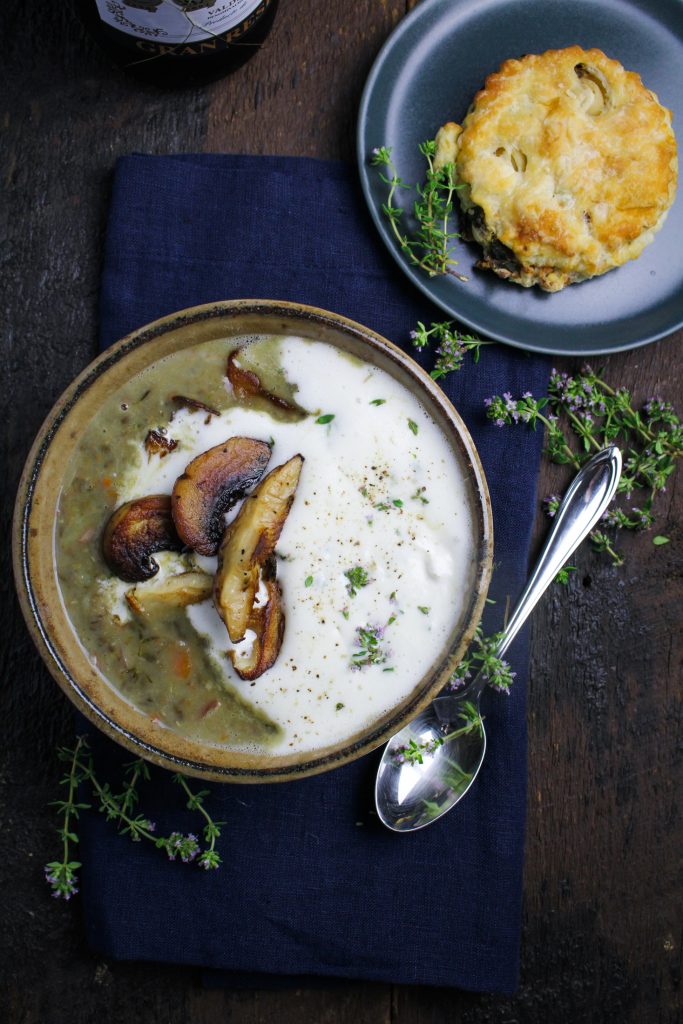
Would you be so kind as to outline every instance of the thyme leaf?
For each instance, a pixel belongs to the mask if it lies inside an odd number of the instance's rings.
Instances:
[[[366,570],[361,566],[357,566],[344,572],[344,574],[348,581],[346,589],[350,596],[355,597],[358,591],[370,583],[370,578]]]

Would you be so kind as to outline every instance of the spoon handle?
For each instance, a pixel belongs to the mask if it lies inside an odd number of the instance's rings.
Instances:
[[[581,468],[567,491],[557,512],[551,529],[532,574],[522,594],[504,631],[496,652],[498,657],[502,657],[547,588],[554,579],[561,568],[599,520],[615,494],[621,472],[621,452],[616,446],[609,446],[599,452]]]

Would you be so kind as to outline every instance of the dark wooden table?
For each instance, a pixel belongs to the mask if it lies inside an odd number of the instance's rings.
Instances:
[[[42,865],[55,854],[54,818],[45,805],[57,795],[56,743],[70,739],[70,707],[37,658],[14,600],[7,545],[3,546],[2,686],[0,698],[0,1019],[11,1024],[86,1024],[95,1020],[175,1024],[254,1024],[274,1020],[304,1024],[414,1024],[606,1021],[673,1024],[681,1019],[681,751],[682,487],[679,474],[659,503],[659,531],[672,539],[665,548],[654,548],[646,534],[626,539],[626,567],[616,570],[585,546],[575,560],[579,568],[567,588],[554,588],[534,619],[529,714],[529,801],[521,987],[515,998],[353,983],[331,990],[275,992],[204,991],[193,971],[164,966],[109,963],[94,957],[85,946],[78,905],[52,902],[42,880]],[[378,48],[412,3],[384,0],[285,0],[266,48],[236,75],[206,88],[168,93],[138,85],[108,65],[69,14],[64,0],[3,0],[0,18],[5,85],[2,120],[3,206],[3,347],[4,382],[3,535],[8,538],[14,491],[29,444],[56,396],[95,353],[102,233],[114,160],[127,152],[225,151],[353,158],[353,131],[360,90]],[[682,406],[680,336],[604,361],[607,378],[633,388],[638,399],[656,393]],[[555,469],[544,467],[539,494],[554,490]]]

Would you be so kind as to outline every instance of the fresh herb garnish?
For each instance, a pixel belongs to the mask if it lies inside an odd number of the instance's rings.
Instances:
[[[381,406],[381,405],[386,403],[386,399],[381,399],[377,399],[370,401],[369,405],[370,404],[374,406]]]
[[[459,719],[463,721],[463,725],[443,737],[434,737],[429,740],[418,744],[412,737],[409,743],[398,747],[393,750],[393,761],[397,766],[406,763],[423,765],[425,756],[432,755],[448,740],[477,731],[481,731],[483,720],[476,705],[469,701],[463,701],[462,710],[458,715]]]
[[[338,711],[342,710],[345,706],[343,702],[337,702],[335,706],[335,710]]]
[[[402,508],[404,503],[401,499],[391,499],[387,501],[383,501],[376,503],[373,507],[378,510],[383,511],[389,511],[393,507]]]
[[[62,826],[57,830],[62,842],[62,859],[45,864],[45,877],[51,888],[53,896],[67,900],[78,892],[76,871],[81,867],[81,862],[70,859],[70,844],[78,841],[78,837],[73,830],[80,811],[89,808],[89,804],[76,802],[76,793],[83,776],[78,766],[78,757],[86,742],[80,737],[73,751],[59,750],[59,759],[71,761],[69,773],[62,778],[60,784],[68,786],[66,799],[52,802],[50,806],[56,806],[62,815]]]
[[[474,362],[479,363],[481,347],[494,343],[480,339],[477,335],[464,334],[458,330],[453,321],[432,322],[429,328],[419,321],[416,328],[409,333],[414,348],[421,350],[431,344],[436,344],[436,362],[430,376],[437,381],[449,373],[461,370],[466,353],[472,353]]]
[[[565,585],[569,582],[570,573],[575,572],[577,567],[572,565],[566,565],[562,568],[561,568],[555,578],[554,582]]]
[[[418,606],[418,610],[424,615],[429,615],[430,611],[430,607],[428,606]]]
[[[370,665],[382,664],[387,661],[388,653],[383,647],[383,627],[376,627],[366,626],[356,628],[356,645],[358,649],[352,653],[352,668],[360,668]]]
[[[370,581],[368,574],[362,566],[357,566],[344,572],[348,582],[346,589],[350,596],[354,597],[360,589],[368,585]]]
[[[545,454],[554,462],[578,469],[597,451],[619,439],[624,456],[618,491],[622,504],[616,504],[603,515],[603,529],[595,529],[590,536],[596,550],[607,554],[617,566],[623,564],[623,557],[615,548],[616,537],[621,530],[641,531],[650,529],[655,521],[653,502],[658,492],[665,490],[669,478],[674,471],[676,459],[683,455],[683,426],[669,402],[653,397],[638,411],[633,406],[630,392],[625,388],[612,389],[590,366],[584,366],[580,374],[573,376],[552,370],[547,396],[536,400],[529,391],[516,400],[509,392],[486,399],[487,415],[500,427],[523,422],[534,428],[540,423],[547,429]],[[560,505],[560,498],[553,494],[543,502],[547,514],[554,517]],[[642,496],[637,505],[630,505],[635,491]]]
[[[316,424],[327,425],[335,418],[335,414],[323,414],[315,420]]]
[[[401,764],[407,762],[411,764],[424,764],[424,755],[434,753],[444,742],[444,738],[440,737],[436,737],[431,740],[418,744],[412,737],[408,743],[398,747],[392,752],[394,763]]]
[[[410,418],[408,418],[407,422],[410,430],[414,435],[418,435],[419,429],[418,424]]]
[[[204,806],[204,798],[208,793],[208,789],[193,793],[183,775],[175,774],[172,779],[186,792],[188,809],[196,811],[206,820],[201,833],[207,846],[202,851],[197,835],[190,833],[186,835],[175,831],[166,836],[155,836],[156,825],[144,815],[133,810],[139,799],[137,788],[139,781],[149,779],[149,766],[141,758],[126,765],[124,785],[121,794],[114,793],[109,783],[100,782],[95,772],[93,759],[86,737],[79,737],[73,749],[59,748],[58,759],[68,764],[68,769],[60,784],[67,788],[66,799],[52,802],[62,815],[62,826],[57,830],[63,845],[61,859],[45,864],[45,876],[54,897],[68,899],[78,892],[76,872],[82,863],[70,859],[71,845],[79,842],[75,824],[81,810],[89,809],[92,804],[76,801],[78,785],[88,784],[106,820],[116,823],[121,834],[128,834],[133,841],[147,840],[166,852],[169,859],[196,863],[206,870],[218,868],[222,862],[215,846],[222,822],[215,822]]]
[[[417,500],[424,504],[429,504],[429,499],[425,498],[426,487],[422,486],[424,487],[419,487],[413,495],[411,495],[411,500]]]
[[[465,686],[467,682],[472,676],[482,672],[488,683],[493,689],[507,693],[516,676],[505,659],[499,658],[496,653],[502,634],[498,633],[485,638],[481,624],[477,626],[473,640],[473,644],[468,654],[459,664],[451,677],[447,687],[451,692],[455,692]]]
[[[670,543],[670,538],[663,536],[660,535],[653,537],[652,543],[656,546],[660,546]]]
[[[426,141],[418,147],[427,164],[425,183],[413,186],[417,196],[412,208],[412,213],[416,224],[413,232],[409,234],[402,229],[404,209],[394,203],[398,191],[412,188],[399,177],[391,156],[391,149],[385,146],[376,148],[372,151],[370,162],[373,167],[385,169],[378,175],[389,188],[387,200],[382,206],[382,212],[389,222],[395,240],[409,263],[423,270],[431,277],[441,274],[450,273],[462,280],[467,279],[452,269],[457,263],[452,254],[454,241],[460,238],[459,234],[451,229],[450,219],[454,208],[453,200],[456,192],[461,186],[456,183],[455,164],[449,163],[439,169],[435,169],[436,141]]]
[[[314,581],[314,577],[312,575],[308,575],[310,576],[307,576],[304,582],[305,587],[307,588],[311,587]]]

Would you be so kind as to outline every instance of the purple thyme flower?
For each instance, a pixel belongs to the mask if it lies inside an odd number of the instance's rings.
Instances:
[[[545,498],[542,503],[544,511],[550,518],[555,517],[561,503],[561,499],[557,494],[552,494]]]

